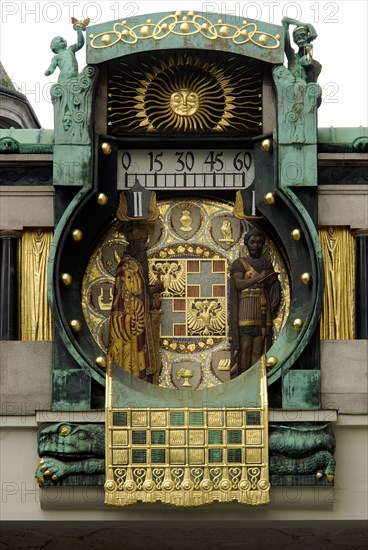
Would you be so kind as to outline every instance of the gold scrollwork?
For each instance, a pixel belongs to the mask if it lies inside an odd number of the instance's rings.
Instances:
[[[171,34],[178,36],[187,36],[200,35],[204,38],[212,41],[217,39],[230,40],[237,45],[243,45],[249,43],[264,49],[274,50],[280,47],[280,36],[258,30],[257,23],[244,20],[240,26],[224,23],[221,19],[214,23],[202,15],[189,12],[185,15],[181,12],[175,12],[164,17],[155,24],[150,18],[146,22],[130,27],[126,20],[114,23],[113,29],[109,31],[90,36],[90,46],[95,49],[105,49],[113,46],[120,42],[129,45],[133,45],[143,40],[151,39],[157,41],[161,41]]]

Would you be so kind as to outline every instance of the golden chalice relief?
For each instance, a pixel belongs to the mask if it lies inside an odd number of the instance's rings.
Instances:
[[[136,58],[111,61],[109,84],[108,114],[110,130],[116,134],[135,131],[160,132],[167,131],[178,132],[239,130],[243,132],[248,129],[250,133],[259,133],[262,119],[261,110],[261,75],[257,61],[238,56],[208,52],[197,53],[195,57],[184,51],[175,53],[158,52],[154,55],[150,54]]]

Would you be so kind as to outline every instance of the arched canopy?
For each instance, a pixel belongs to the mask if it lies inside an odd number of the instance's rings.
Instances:
[[[104,23],[88,27],[87,54],[87,64],[96,64],[120,57],[140,52],[167,49],[207,49],[239,54],[273,64],[282,64],[284,60],[284,31],[281,26],[227,15],[197,13],[192,11],[184,12],[156,13],[128,19]]]

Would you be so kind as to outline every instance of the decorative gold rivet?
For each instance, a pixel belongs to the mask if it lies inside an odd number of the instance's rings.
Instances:
[[[180,18],[182,15],[182,11],[176,11],[175,14],[176,17]]]
[[[228,35],[228,27],[226,26],[222,26],[220,29],[220,33],[223,37],[224,36]]]
[[[79,229],[74,229],[72,232],[72,237],[75,242],[78,242],[82,240],[83,236],[83,232]]]
[[[242,29],[244,30],[241,30],[240,34],[243,36],[246,36],[244,37],[248,36],[248,31],[246,29]]]
[[[223,20],[221,19],[219,19],[218,22],[218,24],[221,24],[219,25],[223,24]]]
[[[141,27],[140,32],[142,36],[148,36],[150,32],[150,31],[149,27],[145,25],[146,26]]]
[[[276,366],[278,363],[278,359],[276,357],[272,356],[269,356],[266,361],[266,365],[268,368],[272,368]]]
[[[328,482],[332,482],[334,479],[334,475],[332,474],[326,474],[326,478]]]
[[[110,44],[111,42],[111,36],[108,34],[106,34],[102,36],[101,41],[105,44]]]
[[[261,143],[261,148],[263,151],[268,152],[272,150],[272,141],[269,139],[264,139]]]
[[[168,25],[169,24],[166,23],[162,24],[161,28],[164,30],[167,30],[168,29]]]
[[[190,27],[189,23],[185,22],[180,25],[180,30],[184,33],[186,33],[190,31]]]
[[[201,25],[201,29],[206,30],[208,30],[208,25],[205,23]]]
[[[242,23],[243,25],[247,25],[247,21],[245,20],[243,20]]]
[[[312,280],[312,274],[308,272],[305,272],[300,275],[300,281],[305,285],[309,285]]]
[[[194,11],[188,11],[188,15],[189,17],[193,17],[194,15]]]
[[[93,39],[94,37],[93,33],[92,35],[91,33],[89,36],[90,39]]]
[[[183,16],[182,20],[184,21],[188,21],[188,17],[187,16]]]
[[[269,205],[273,205],[275,202],[275,197],[274,193],[269,192],[264,195],[264,202]]]
[[[81,331],[82,327],[82,323],[78,320],[74,319],[72,320],[71,320],[69,324],[73,332],[77,333]]]
[[[68,435],[70,431],[69,427],[68,426],[65,426],[61,427],[61,428],[59,432],[60,435]]]
[[[107,142],[103,142],[101,145],[101,149],[104,154],[107,155],[111,154],[112,150],[111,144]]]
[[[302,329],[304,322],[302,319],[298,318],[297,318],[292,322],[292,326],[294,330],[299,331]]]
[[[105,206],[108,202],[108,196],[106,194],[102,193],[99,193],[97,197],[97,203],[101,206]]]
[[[53,474],[51,478],[51,479],[55,481],[58,480],[58,476],[55,474]]]
[[[96,365],[100,367],[101,368],[105,368],[107,367],[107,363],[106,358],[102,356],[98,356],[95,360]]]
[[[319,479],[321,479],[323,476],[323,472],[319,471],[316,473],[316,478]]]
[[[301,231],[299,229],[295,229],[291,231],[291,238],[295,241],[299,241],[301,238]]]
[[[276,34],[275,37],[277,40],[280,40],[281,36],[278,34]]]
[[[129,35],[129,31],[126,29],[124,29],[121,33],[122,36],[127,37]]]
[[[267,44],[269,39],[267,38],[269,37],[263,34],[259,36],[259,41],[260,43],[265,45]]]
[[[125,20],[123,20],[122,23],[122,25],[126,25],[127,21]]]
[[[65,286],[69,286],[72,284],[73,280],[72,276],[68,273],[62,273],[59,278],[60,280],[64,285]]]
[[[149,24],[152,24],[152,19],[147,19],[147,23]]]

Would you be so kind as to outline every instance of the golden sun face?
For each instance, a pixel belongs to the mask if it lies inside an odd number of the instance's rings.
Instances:
[[[256,61],[238,56],[231,56],[228,60],[210,52],[203,53],[203,58],[185,53],[169,54],[163,52],[154,56],[149,54],[141,64],[117,60],[113,64],[109,84],[108,104],[109,124],[113,133],[136,132],[150,132],[243,131],[248,130],[250,134],[259,132],[261,124],[261,73]]]
[[[183,90],[178,90],[171,94],[170,101],[170,105],[173,112],[178,115],[183,116],[190,116],[197,112],[200,104],[199,97],[197,93],[193,91],[186,89],[181,89]]]

